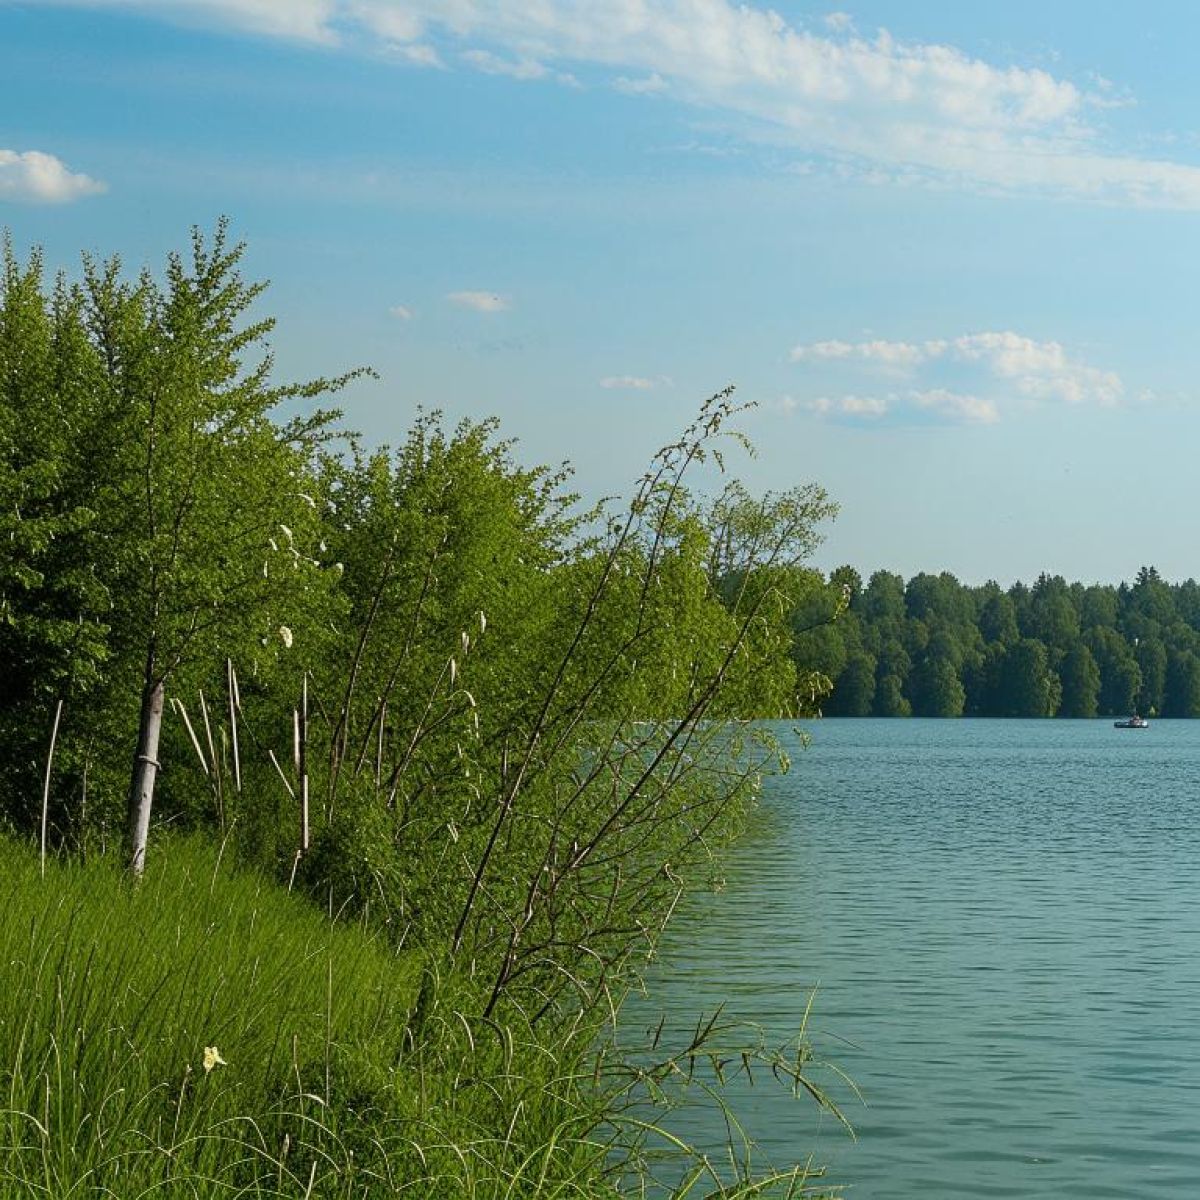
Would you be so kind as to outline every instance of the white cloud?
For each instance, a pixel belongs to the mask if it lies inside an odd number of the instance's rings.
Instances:
[[[670,377],[662,375],[651,377],[628,375],[613,375],[602,378],[599,382],[599,386],[605,389],[652,390],[662,386],[671,387],[673,382]]]
[[[1096,368],[1070,357],[1060,342],[1039,341],[1011,331],[991,331],[914,343],[880,340],[859,342],[825,341],[793,347],[789,357],[796,362],[819,360],[856,360],[895,369],[911,370],[940,359],[977,366],[995,379],[1014,381],[1021,394],[1037,399],[1059,399],[1072,403],[1092,402],[1110,406],[1122,400],[1124,385],[1116,372]]]
[[[460,306],[477,312],[491,314],[505,311],[510,308],[510,302],[508,298],[490,292],[468,290],[449,293],[447,298],[452,302]]]
[[[392,56],[413,66],[434,68],[443,66],[442,60],[434,47],[426,43],[414,42],[388,48]]]
[[[668,83],[656,72],[648,76],[634,79],[623,76],[619,76],[613,81],[613,85],[616,90],[631,96],[660,94],[668,90]]]
[[[810,345],[799,345],[793,348],[790,354],[791,361],[802,361],[806,359],[837,359],[849,357],[856,351],[853,344],[842,341],[831,340],[814,343]]]
[[[549,79],[566,86],[579,87],[579,81],[570,73],[552,70],[536,59],[525,57],[515,59],[502,57],[484,49],[469,49],[462,54],[462,60],[472,67],[486,74],[509,77],[521,81],[532,81]]]
[[[918,408],[934,412],[940,415],[970,423],[992,424],[999,420],[999,412],[994,401],[973,395],[956,393],[945,389],[936,388],[925,391],[916,391],[911,394],[911,398]]]
[[[410,320],[414,315],[413,311],[408,307],[403,305],[396,305],[389,308],[389,314],[397,319],[404,321]]]
[[[863,358],[891,367],[909,367],[917,365],[925,359],[925,352],[921,347],[907,343],[878,340],[860,344],[858,351]]]
[[[1014,380],[1022,393],[1033,398],[1063,400],[1069,403],[1093,402],[1111,406],[1121,401],[1124,389],[1121,379],[1115,372],[1098,369],[1070,358],[1058,342],[1038,342],[1010,331],[981,333],[956,338],[951,345],[951,352],[957,357],[970,361],[982,361],[998,378]]]
[[[8,149],[0,149],[0,201],[12,200],[46,204],[64,203],[105,191],[107,185],[84,174],[70,171],[61,160],[50,154],[34,150],[20,152]]]
[[[791,361],[848,359],[852,357],[894,368],[905,368],[914,366],[925,360],[929,352],[927,347],[903,342],[880,340],[856,343],[833,340],[795,346],[790,353]]]
[[[214,27],[371,49],[418,62],[435,62],[439,45],[475,55],[474,66],[517,74],[584,65],[646,92],[663,84],[675,98],[749,123],[749,131],[789,143],[801,154],[820,157],[833,171],[880,182],[933,182],[998,192],[1041,192],[1080,200],[1200,210],[1200,167],[1164,158],[1146,158],[1107,145],[1087,119],[1113,99],[1113,85],[1091,78],[1080,84],[1037,67],[990,62],[950,45],[899,40],[884,31],[867,38],[841,13],[829,13],[821,33],[795,28],[770,8],[724,0],[544,0],[518,5],[509,0],[114,0],[48,0],[52,3],[118,7]]]
[[[473,49],[465,52],[462,56],[464,60],[477,69],[488,74],[508,76],[519,80],[533,80],[545,78],[549,73],[548,68],[534,59],[524,59],[514,60],[502,58],[486,50]]]
[[[850,394],[836,397],[823,396],[803,401],[793,401],[791,397],[784,398],[790,408],[798,407],[820,415],[834,415],[863,418],[877,418],[887,414],[890,406],[889,399],[876,396],[862,396]]]
[[[997,406],[992,400],[969,394],[956,393],[945,389],[934,388],[927,390],[914,390],[903,395],[891,394],[885,396],[849,394],[834,396],[823,395],[803,401],[787,394],[772,406],[785,413],[803,410],[823,417],[846,418],[856,420],[875,420],[890,414],[902,415],[905,410],[917,410],[957,423],[992,424],[1000,418]]]

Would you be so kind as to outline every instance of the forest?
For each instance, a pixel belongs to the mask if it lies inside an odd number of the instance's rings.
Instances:
[[[804,605],[796,615],[795,655],[800,668],[821,672],[835,682],[822,708],[829,716],[1016,717],[1092,717],[1130,714],[1188,718],[1200,715],[1200,586],[1193,580],[1171,585],[1151,566],[1140,568],[1133,583],[1086,585],[1043,573],[1031,584],[965,586],[949,573],[902,576],[878,570],[864,584],[859,573],[846,565],[829,574],[825,612],[849,602],[837,621],[804,630],[823,609]]]
[[[727,1173],[660,1132],[652,1116],[695,1082],[755,1071],[826,1105],[806,1044],[767,1048],[710,1013],[682,1046],[624,1028],[617,1016],[685,890],[717,880],[721,850],[748,820],[764,772],[786,769],[786,755],[753,718],[812,715],[830,680],[791,653],[799,613],[815,629],[839,615],[821,576],[803,565],[836,508],[816,484],[756,498],[734,481],[712,497],[689,489],[695,466],[719,459],[738,411],[729,389],[702,404],[694,423],[655,455],[625,504],[591,505],[572,492],[568,472],[523,466],[490,418],[446,427],[437,411],[419,412],[399,447],[366,446],[325,403],[363,373],[277,384],[261,297],[223,223],[154,272],[87,256],[73,277],[4,246],[0,286],[0,891],[8,916],[0,937],[0,1195],[363,1196],[615,1196],[653,1186],[659,1151],[670,1159],[667,1190],[741,1196],[772,1181],[806,1189],[811,1166],[763,1167],[748,1153],[730,1155]]]

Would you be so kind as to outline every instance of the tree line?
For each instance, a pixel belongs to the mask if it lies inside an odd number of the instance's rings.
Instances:
[[[921,573],[909,578],[878,570],[864,583],[857,570],[846,565],[832,572],[826,582],[825,608],[848,597],[846,609],[835,623],[806,629],[822,602],[802,603],[795,616],[794,654],[800,668],[822,672],[834,682],[822,710],[831,716],[1020,717],[1087,717],[1141,714],[1191,718],[1200,715],[1200,584],[1193,580],[1169,584],[1152,565],[1140,568],[1133,583],[1087,585],[1044,573],[1031,584],[968,586],[949,573]]]

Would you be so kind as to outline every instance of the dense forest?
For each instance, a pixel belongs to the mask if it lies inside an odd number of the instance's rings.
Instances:
[[[830,716],[1021,717],[1090,717],[1131,713],[1191,718],[1200,715],[1200,585],[1193,580],[1170,585],[1150,566],[1140,569],[1134,582],[1115,585],[1067,583],[1061,576],[1042,574],[1031,584],[966,586],[949,573],[915,575],[906,582],[900,575],[878,570],[864,583],[856,570],[847,566],[830,573],[825,604],[802,605],[795,618],[797,663],[805,669],[820,671],[835,682],[822,708]],[[803,628],[848,595],[849,605],[836,622]]]

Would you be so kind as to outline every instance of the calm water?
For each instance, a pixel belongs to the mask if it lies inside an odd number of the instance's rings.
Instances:
[[[651,983],[651,1001],[679,1020],[725,1000],[733,1014],[762,1023],[778,1041],[796,1033],[811,987],[819,986],[811,1026],[819,1053],[850,1073],[865,1094],[865,1106],[827,1075],[859,1134],[855,1144],[810,1104],[761,1085],[741,1098],[741,1110],[773,1161],[788,1162],[814,1152],[853,1200],[984,1197],[1192,1198],[1200,1195],[1200,722],[1156,722],[1149,731],[1114,731],[1110,722],[830,721],[811,724],[812,746],[795,752],[793,773],[768,785],[761,820],[727,863],[725,891],[695,898],[671,932]],[[689,1116],[680,1131],[703,1138],[714,1118]]]

